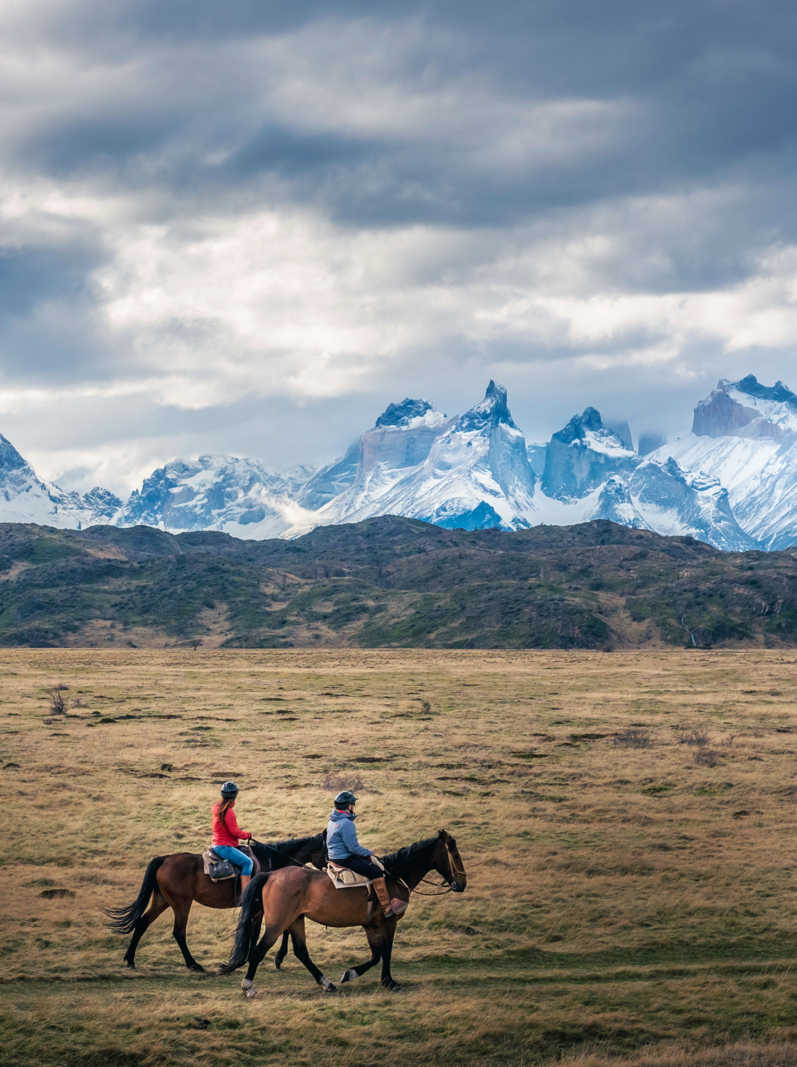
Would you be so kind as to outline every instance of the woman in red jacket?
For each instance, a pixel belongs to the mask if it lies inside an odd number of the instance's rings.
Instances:
[[[213,818],[212,831],[212,848],[219,856],[241,867],[241,894],[249,883],[253,870],[253,863],[250,857],[238,849],[239,840],[251,841],[251,833],[241,830],[237,823],[234,807],[238,792],[238,787],[234,782],[226,781],[221,789],[221,799],[212,809]]]

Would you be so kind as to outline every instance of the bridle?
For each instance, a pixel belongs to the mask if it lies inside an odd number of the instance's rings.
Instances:
[[[447,841],[443,839],[449,864],[449,868],[452,878],[446,879],[443,875],[440,883],[433,882],[425,877],[421,879],[421,884],[430,885],[436,892],[421,892],[416,888],[409,891],[421,896],[431,897],[440,896],[453,891],[454,887],[455,876],[459,876],[466,879],[466,873],[462,867],[456,864],[453,854]]]

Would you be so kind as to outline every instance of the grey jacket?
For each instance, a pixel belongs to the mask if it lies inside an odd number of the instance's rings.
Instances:
[[[340,863],[353,856],[369,857],[373,854],[371,850],[365,848],[358,843],[356,830],[354,824],[355,815],[346,811],[333,810],[330,816],[327,831],[327,847],[329,858]]]

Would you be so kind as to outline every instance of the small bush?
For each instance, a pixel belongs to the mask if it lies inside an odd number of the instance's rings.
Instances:
[[[65,704],[62,694],[62,690],[68,687],[59,686],[53,688],[50,695],[51,702],[50,711],[53,713],[65,713]]]
[[[680,731],[677,737],[678,743],[693,746],[703,747],[711,743],[711,738],[704,729],[697,728],[688,731],[684,730]]]
[[[651,733],[647,730],[639,728],[629,727],[614,737],[613,741],[614,745],[622,747],[641,748],[647,748],[652,746],[653,742]]]
[[[711,749],[704,747],[700,747],[698,751],[695,755],[695,762],[698,766],[715,767],[719,765],[720,759],[719,753]]]
[[[337,793],[344,790],[349,790],[355,792],[362,792],[367,790],[362,779],[359,775],[335,775],[328,772],[325,776],[322,786],[324,790]]]

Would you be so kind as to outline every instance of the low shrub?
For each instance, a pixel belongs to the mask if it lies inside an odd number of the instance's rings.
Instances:
[[[703,747],[711,743],[711,739],[705,730],[699,728],[695,728],[690,730],[682,730],[678,733],[677,738],[678,743],[693,746]]]
[[[647,748],[652,746],[653,742],[651,733],[645,729],[634,727],[630,727],[614,736],[613,741],[614,745],[622,747],[639,748]]]

